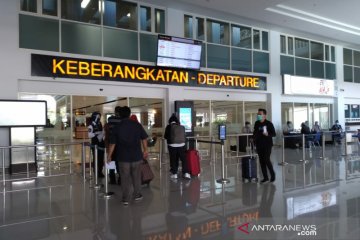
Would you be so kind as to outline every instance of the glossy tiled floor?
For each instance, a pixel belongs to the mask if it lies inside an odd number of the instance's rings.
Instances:
[[[215,182],[221,173],[219,160],[214,164],[204,157],[201,176],[190,181],[181,179],[173,180],[169,178],[167,165],[163,165],[161,171],[157,160],[150,161],[156,176],[149,187],[143,187],[144,199],[140,202],[132,202],[126,207],[121,204],[121,195],[119,186],[110,184],[109,189],[115,193],[111,199],[103,198],[103,189],[96,190],[90,187],[93,183],[83,179],[78,173],[50,178],[45,178],[24,182],[9,182],[0,194],[0,239],[126,239],[167,240],[204,239],[360,239],[360,158],[355,145],[351,155],[343,156],[344,152],[340,146],[327,146],[325,153],[326,160],[322,160],[322,149],[305,150],[305,158],[310,161],[304,162],[298,161],[304,157],[301,149],[286,149],[285,154],[288,164],[282,167],[276,164],[282,160],[282,152],[280,148],[274,148],[272,156],[277,175],[277,180],[273,184],[243,183],[241,176],[241,166],[237,164],[237,158],[226,158],[227,165],[226,172],[230,183],[223,186]],[[61,171],[61,166],[57,166],[57,171]]]

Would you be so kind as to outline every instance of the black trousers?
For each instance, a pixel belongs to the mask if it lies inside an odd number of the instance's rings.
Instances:
[[[272,147],[260,145],[257,145],[257,151],[259,158],[259,160],[263,176],[263,177],[265,180],[269,180],[267,169],[268,169],[270,173],[271,179],[275,179],[275,173],[270,158]]]
[[[179,159],[182,163],[182,172],[183,174],[188,173],[187,165],[186,160],[186,148],[185,146],[181,147],[174,147],[168,146],[169,153],[170,159],[170,172],[173,174],[177,174],[179,165]]]
[[[98,157],[97,161],[98,171],[98,175],[102,175],[102,172],[104,164],[104,149],[103,151],[105,145],[103,144],[105,143],[101,142],[97,144],[98,148],[98,153],[97,157]],[[95,164],[95,147],[92,147],[91,150],[92,150],[93,160],[92,167],[93,165],[93,171],[95,171],[94,162]],[[102,148],[100,151],[99,147]]]

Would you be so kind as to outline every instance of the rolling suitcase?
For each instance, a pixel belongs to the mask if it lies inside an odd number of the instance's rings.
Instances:
[[[144,159],[140,166],[141,176],[141,184],[144,185],[146,185],[145,184],[149,186],[150,182],[153,180],[154,176],[154,175],[148,162],[146,159]]]
[[[189,172],[191,176],[199,176],[200,174],[200,156],[198,151],[194,149],[193,149],[186,151],[186,157],[187,165]]]
[[[255,155],[253,153],[253,147],[251,144],[250,149],[250,156],[245,156],[247,157],[242,158],[242,165],[241,163],[242,169],[242,176],[243,182],[247,182],[251,181],[252,182],[256,182],[258,181],[257,172],[257,163]]]

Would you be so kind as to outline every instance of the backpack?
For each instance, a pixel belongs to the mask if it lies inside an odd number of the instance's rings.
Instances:
[[[185,127],[181,125],[176,124],[172,124],[170,130],[170,142],[174,144],[185,143],[186,140],[185,135]]]

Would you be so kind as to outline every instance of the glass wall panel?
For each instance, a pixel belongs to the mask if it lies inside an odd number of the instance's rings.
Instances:
[[[103,37],[104,45],[103,43],[104,55],[105,57],[109,57],[125,59],[138,60],[138,34],[135,32],[123,30],[115,29],[111,29],[103,28]]]
[[[325,63],[325,72],[326,70],[325,78],[328,79],[336,79],[336,71],[335,64],[329,63]]]
[[[210,101],[206,101],[196,100],[198,101],[194,101],[194,108],[196,119],[196,125],[194,128],[194,132],[195,136],[209,136],[210,134],[211,117],[210,114]]]
[[[310,71],[309,60],[297,58],[295,58],[295,60],[296,72],[295,70],[296,75],[303,76],[310,76]]]
[[[330,125],[331,123],[329,118],[330,114],[329,115],[331,105],[327,104],[314,104],[313,108],[314,118],[312,125],[316,121],[318,121],[320,126],[323,130],[327,130],[331,127]]]
[[[149,7],[141,6],[140,9],[140,30],[145,31],[151,32],[151,8]]]
[[[251,72],[252,70],[252,51],[243,49],[232,48],[231,50],[232,52],[232,69],[235,70],[242,71],[246,71]]]
[[[262,49],[265,50],[269,50],[268,45],[268,32],[262,31]]]
[[[269,54],[265,52],[259,52],[253,51],[253,70],[254,72],[263,73],[269,73]]]
[[[165,11],[160,9],[155,9],[155,32],[158,33],[165,33]]]
[[[286,48],[286,37],[282,35],[280,37],[280,43],[281,53],[285,54],[287,53]]]
[[[356,67],[354,67],[354,82],[356,83],[360,83],[360,68]]]
[[[36,13],[37,11],[37,0],[21,0],[20,3],[20,7],[21,11],[24,11]]]
[[[282,129],[285,129],[287,121],[292,121],[290,122],[294,123],[293,104],[294,103],[281,103],[281,113]]]
[[[207,44],[207,67],[210,68],[229,69],[230,69],[230,51],[229,47]]]
[[[58,9],[57,4],[57,0],[42,0],[42,13],[45,15],[57,16],[57,11]]]
[[[345,118],[350,118],[350,105],[349,104],[345,104],[344,107],[345,114]]]
[[[83,22],[95,24],[100,24],[99,2],[96,0],[85,1],[79,0],[68,0],[66,1],[61,1],[61,17],[65,19]],[[107,2],[106,0],[105,3]],[[105,6],[106,8],[106,3]]]
[[[57,20],[26,15],[19,14],[19,47],[22,48],[36,49],[40,50],[53,51],[59,51],[59,24]]]
[[[257,116],[258,110],[260,108],[266,109],[266,102],[244,102],[245,109],[244,110],[244,121],[246,121],[250,122],[252,129],[253,129],[255,121]],[[269,111],[268,114],[268,120],[271,120],[270,113]],[[244,124],[244,122],[241,122],[241,124]]]
[[[359,105],[353,104],[349,105],[351,106],[351,111],[350,115],[351,113],[350,117],[353,118],[359,118],[360,114],[359,116]]]
[[[196,25],[195,23],[196,29],[196,39],[201,40],[205,40],[205,33],[204,35],[205,31],[204,29],[205,27],[204,20],[205,19],[201,18],[196,17]]]
[[[343,58],[344,64],[353,65],[352,56],[352,50],[344,48],[343,51]]]
[[[229,45],[229,24],[212,20],[207,20],[207,42],[216,43],[218,44]]]
[[[153,35],[142,33],[140,35],[140,60],[143,61],[156,62],[157,52],[157,35]]]
[[[247,27],[232,25],[232,45],[234,46],[251,49],[251,28],[249,27]]]
[[[260,32],[259,30],[255,30],[254,28],[253,33],[253,49],[260,49]]]
[[[331,46],[331,61],[334,62],[335,62],[335,47],[333,46]]]
[[[353,82],[353,68],[350,66],[344,66],[344,81],[347,82]]]
[[[285,56],[281,55],[280,58],[281,70],[281,74],[287,74],[294,75],[294,57]]]
[[[239,116],[238,110],[237,105],[238,107],[238,102],[220,101],[212,101],[211,104],[212,104],[213,134],[217,134],[217,128],[219,123],[226,123],[227,127],[227,134],[233,134],[240,133],[241,129],[241,125],[240,125],[238,116]]]
[[[293,55],[294,53],[294,41],[292,37],[288,37],[288,53],[289,55]]]
[[[324,78],[324,62],[315,61],[311,61],[311,77],[320,78]]]
[[[158,139],[160,144],[160,138],[163,137],[163,129],[167,126],[163,124],[163,99],[157,99],[135,98],[129,98],[129,106],[131,109],[131,114],[136,115],[138,120],[143,126],[147,133],[148,133],[149,137],[156,138],[156,146],[154,146],[156,152],[159,152],[159,145],[157,142]]]
[[[203,41],[202,45],[201,56],[200,66],[202,67],[206,67],[206,58],[207,46]]]
[[[309,58],[309,42],[308,40],[298,39],[300,38],[295,38],[295,54],[298,58],[299,57]]]
[[[108,26],[121,28],[133,30],[137,30],[137,5],[138,4],[129,2],[117,0],[105,0],[104,3],[104,8],[103,21],[105,26]]]
[[[294,130],[300,131],[301,127],[301,123],[308,121],[308,126],[309,124],[310,130],[313,126],[315,121],[318,121],[320,126],[324,130],[328,130],[331,126],[331,119],[328,118],[331,116],[330,110],[331,111],[332,104],[321,104],[313,103],[315,104],[301,103],[294,103],[294,109],[293,107],[293,103],[281,103],[282,121],[282,127],[284,128],[287,121],[293,122]],[[308,111],[309,108],[309,113]]]
[[[193,18],[194,17],[185,15],[184,18],[184,37],[189,38],[193,38]]]
[[[306,103],[294,103],[294,129],[300,129],[301,127],[301,123],[308,121],[308,104]]]
[[[330,53],[329,46],[327,45],[325,45],[325,61],[330,61]]]
[[[311,43],[311,59],[322,60],[324,59],[324,45],[322,43],[312,42]]]
[[[358,51],[353,51],[354,62],[354,66],[360,66],[360,52]]]
[[[62,52],[81,54],[90,55],[101,56],[101,47],[102,43],[101,38],[101,28],[97,26],[86,25],[84,24],[78,23],[64,22],[63,20],[61,29],[62,33],[61,41],[62,41]]]
[[[36,127],[35,138],[37,144],[68,143],[72,141],[73,132],[71,116],[71,97],[62,95],[50,95],[21,93],[18,97],[22,100],[43,100],[47,102],[47,125],[44,127]],[[68,164],[69,160],[70,146],[59,145],[61,146],[36,147],[36,152],[37,166],[39,167],[38,171],[43,173],[45,170],[47,175],[49,171],[49,166],[53,174],[61,164]],[[81,149],[79,146],[78,149],[80,154],[76,158],[75,148],[75,144],[72,148],[72,158],[74,162],[81,162]],[[51,159],[51,166],[50,166],[49,161]],[[86,130],[86,136],[87,134],[87,128]]]

